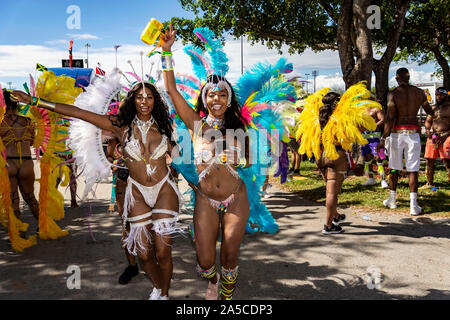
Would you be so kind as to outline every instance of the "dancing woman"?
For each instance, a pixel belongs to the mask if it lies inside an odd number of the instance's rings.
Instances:
[[[348,160],[346,152],[350,150],[355,142],[361,145],[369,143],[362,136],[361,130],[375,130],[377,124],[368,111],[372,108],[381,109],[381,105],[374,101],[370,100],[370,91],[366,89],[365,84],[361,82],[351,87],[341,96],[327,88],[321,89],[309,97],[300,116],[300,124],[296,134],[296,139],[302,138],[299,153],[306,154],[310,158],[314,155],[318,166],[326,183],[326,201],[327,217],[322,234],[329,234],[340,233],[344,230],[338,224],[345,219],[345,215],[338,214],[337,210],[338,196],[341,191],[342,184],[346,177],[348,168]]]
[[[209,75],[207,84],[202,87],[194,112],[177,89],[172,63],[171,49],[174,42],[176,33],[171,27],[162,37],[164,41],[162,47],[164,51],[162,60],[166,90],[175,107],[177,113],[188,129],[193,141],[195,163],[197,168],[199,180],[198,187],[193,186],[196,196],[194,215],[194,221],[195,239],[199,274],[210,282],[206,294],[206,300],[218,300],[218,294],[219,278],[221,283],[221,298],[231,300],[235,289],[239,271],[238,262],[240,246],[244,236],[249,215],[249,204],[246,187],[236,170],[237,166],[246,167],[249,160],[241,154],[241,159],[236,155],[239,150],[244,151],[244,146],[237,147],[231,146],[229,150],[225,149],[223,153],[216,152],[215,146],[219,141],[212,142],[202,136],[206,133],[219,133],[221,137],[226,129],[245,130],[245,121],[241,115],[241,109],[238,103],[233,89],[226,79],[217,75]],[[222,232],[222,238],[220,254],[221,269],[219,275],[216,265],[216,244],[220,227]],[[248,148],[246,148],[245,154],[248,155]]]
[[[347,155],[340,145],[336,145],[336,150],[338,154],[338,158],[335,160],[330,160],[325,154],[316,162],[319,169],[326,184],[326,206],[327,210],[326,223],[322,232],[324,234],[330,234],[343,232],[342,228],[338,224],[346,219],[344,214],[338,214],[337,210],[338,196],[341,191],[342,184],[347,175],[348,165]],[[334,111],[341,95],[334,92],[330,92],[323,97],[323,105],[319,111],[319,118],[320,128],[323,130],[327,124],[331,115]]]
[[[18,102],[9,91],[1,89],[2,91],[6,108],[3,120],[0,125],[0,141],[3,141],[6,155],[6,167],[9,180],[12,209],[16,218],[23,222],[21,217],[19,192],[20,191],[24,200],[27,204],[37,221],[39,218],[39,205],[34,194],[34,185],[35,179],[34,166],[31,155],[31,147],[33,144],[35,132],[33,124],[30,119],[18,115]],[[20,239],[16,238],[18,242],[11,240],[11,242],[16,251],[22,251],[23,249],[36,243],[35,236],[31,236],[29,240]],[[19,236],[25,238],[25,228],[21,228]],[[0,204],[5,205],[2,200]]]
[[[171,246],[171,235],[177,231],[176,225],[181,197],[175,183],[171,178],[166,162],[166,153],[171,152],[172,131],[167,108],[155,86],[147,82],[139,82],[132,87],[127,96],[123,101],[118,116],[98,114],[70,105],[49,102],[37,99],[19,91],[14,92],[22,103],[38,103],[39,107],[48,109],[61,114],[86,121],[102,129],[113,133],[122,146],[119,150],[127,164],[129,174],[124,203],[123,218],[129,232],[123,243],[129,252],[138,257],[143,269],[153,282],[154,288],[149,300],[168,299],[169,289],[173,270]]]

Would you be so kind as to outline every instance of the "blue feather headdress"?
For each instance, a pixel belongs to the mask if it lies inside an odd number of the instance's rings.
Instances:
[[[281,140],[283,125],[281,118],[271,103],[292,99],[295,95],[295,88],[285,79],[280,75],[292,72],[292,64],[287,63],[286,59],[282,58],[274,66],[267,63],[259,63],[250,68],[239,80],[234,87],[239,102],[242,107],[242,115],[248,123],[247,129],[251,138],[250,145],[251,151],[256,157],[257,161],[250,168],[238,168],[238,173],[246,185],[250,209],[249,220],[246,229],[247,233],[261,232],[274,233],[278,231],[278,226],[271,214],[261,200],[262,187],[265,180],[264,174],[274,161],[269,154],[270,142],[277,142]],[[225,77],[229,70],[227,57],[223,49],[222,43],[216,39],[214,33],[207,28],[197,28],[193,31],[203,43],[204,48],[192,45],[185,46],[184,51],[190,58],[196,78],[184,75],[178,75],[176,80],[179,91],[193,108],[199,96],[201,89],[206,82],[209,75],[213,74]],[[174,158],[174,166],[191,184],[198,185],[198,174],[192,157],[191,163]],[[192,148],[185,145],[186,152],[180,152],[185,158],[189,153],[193,157]],[[185,124],[178,122],[178,130],[186,130]],[[277,131],[281,133],[270,134]]]

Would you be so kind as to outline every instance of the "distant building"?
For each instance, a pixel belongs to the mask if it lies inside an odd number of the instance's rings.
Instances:
[[[413,84],[416,86],[424,90],[427,95],[429,99],[429,103],[432,105],[435,104],[435,90],[439,87],[443,86],[443,83],[441,82],[427,82],[425,83],[421,83]]]
[[[427,82],[425,83],[421,83],[413,84],[423,90],[424,90],[428,98],[430,105],[434,105],[435,103],[435,92],[437,88],[443,86],[443,82]],[[427,115],[423,108],[420,108],[419,113],[418,111],[418,116],[422,125],[423,125]]]

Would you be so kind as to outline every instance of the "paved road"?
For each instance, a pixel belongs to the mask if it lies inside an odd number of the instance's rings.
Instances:
[[[325,208],[296,195],[271,187],[272,197],[265,201],[279,223],[280,231],[274,235],[260,234],[246,235],[241,249],[239,285],[234,299],[250,300],[295,299],[450,299],[450,219],[433,220],[424,217],[412,219],[408,216],[374,214],[344,210],[348,218],[344,224],[345,234],[324,236],[320,233],[325,215]],[[120,243],[121,234],[118,214],[109,215],[107,211],[111,187],[106,183],[97,185],[97,200],[91,201],[92,211],[90,216],[87,203],[78,209],[70,209],[66,199],[66,217],[57,223],[71,234],[59,240],[38,240],[38,245],[27,249],[22,254],[14,253],[7,242],[7,234],[4,229],[0,229],[0,299],[87,299],[91,300],[120,299],[147,299],[153,286],[143,272],[125,286],[118,284],[118,277],[127,264]],[[174,275],[170,293],[171,299],[182,300],[202,299],[207,284],[199,279],[195,272],[196,261],[194,248],[189,237],[177,237],[173,244]],[[73,275],[66,271],[71,264],[80,267],[81,289],[67,289],[67,278]],[[30,224],[30,230],[36,230],[36,224],[27,210],[24,217]],[[181,214],[181,223],[185,226],[192,221],[192,216]],[[69,200],[69,191],[64,194]]]

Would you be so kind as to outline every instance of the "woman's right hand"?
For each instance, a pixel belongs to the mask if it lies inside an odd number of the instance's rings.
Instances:
[[[161,46],[164,52],[165,51],[171,51],[171,49],[175,41],[176,32],[178,31],[174,30],[173,31],[173,27],[171,23],[170,26],[169,30],[166,30],[164,34],[161,34],[161,39],[163,40]]]

